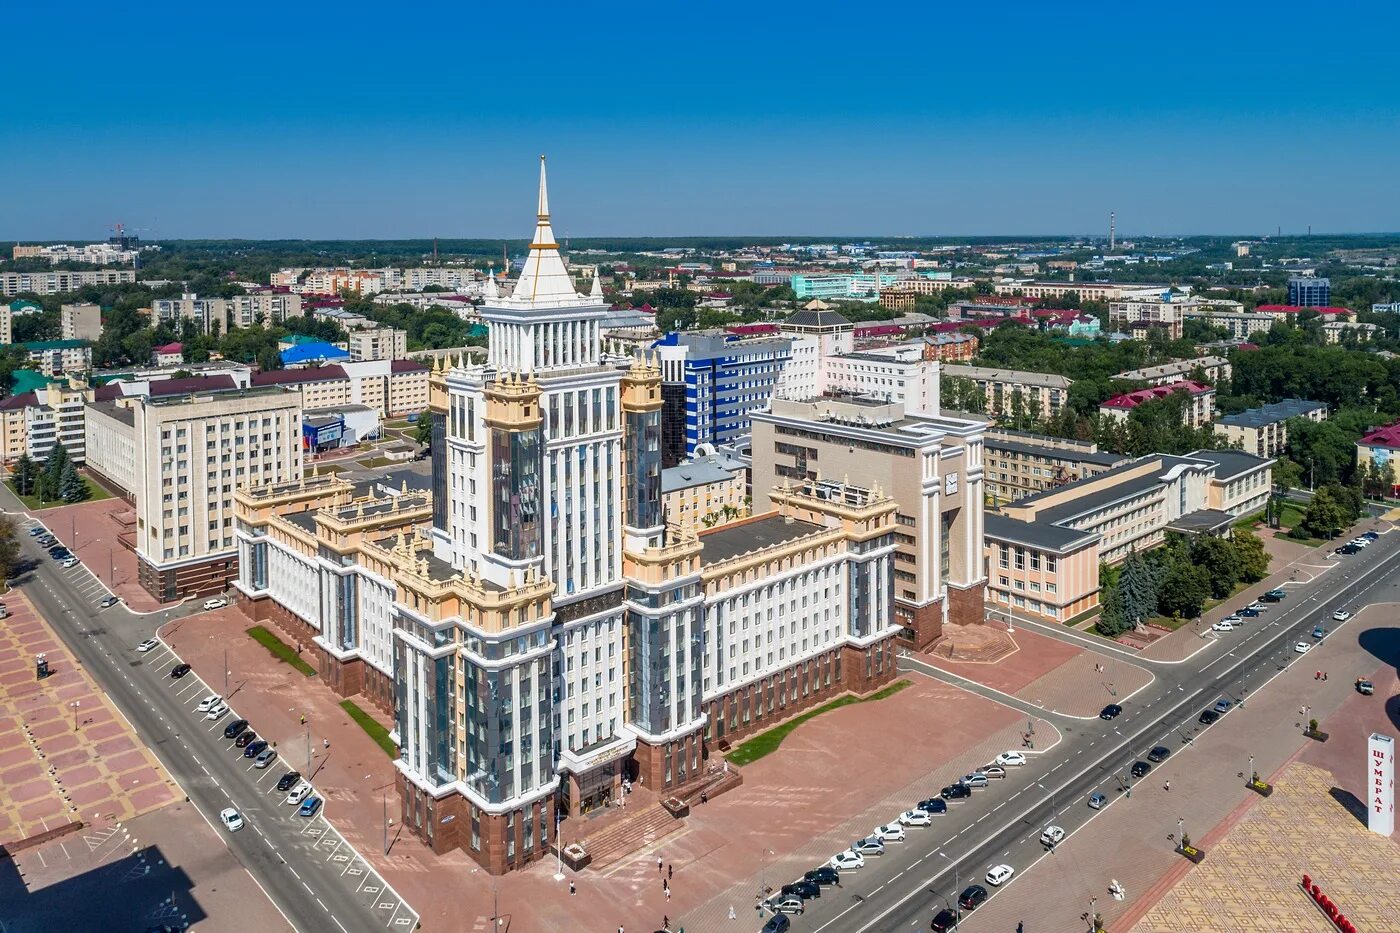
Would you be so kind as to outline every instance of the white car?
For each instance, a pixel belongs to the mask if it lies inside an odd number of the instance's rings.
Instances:
[[[228,599],[221,597],[217,597],[205,601],[202,605],[203,610],[209,611],[221,608],[228,605]]]
[[[312,785],[306,782],[301,782],[288,794],[284,801],[284,804],[291,805],[299,805],[313,790]]]
[[[1066,835],[1066,831],[1061,827],[1057,825],[1049,825],[1043,832],[1040,837],[1040,841],[1043,845],[1050,846],[1054,846],[1063,840]]]
[[[993,886],[999,886],[1009,880],[1014,873],[1014,868],[1007,864],[1000,864],[990,869],[985,876],[986,883]]]
[[[64,569],[68,569],[78,565],[80,562],[79,558],[75,557],[70,557],[60,563],[60,567]]]
[[[1238,615],[1231,614],[1225,617],[1220,621],[1229,623],[1232,625],[1240,625],[1244,624],[1244,618]]]
[[[1006,766],[1022,766],[1026,764],[1027,758],[1023,753],[1015,751],[1008,751],[998,755],[996,759],[996,764]]]
[[[209,695],[200,701],[196,708],[196,712],[206,712],[211,708],[222,703],[223,699],[222,695]]]
[[[1306,653],[1311,649],[1312,645],[1301,641],[1296,644],[1294,649],[1296,653],[1302,654]]]
[[[897,823],[892,823],[885,825],[876,827],[872,832],[872,837],[880,839],[883,842],[903,842],[906,838],[904,827]]]
[[[839,871],[854,870],[864,866],[864,857],[856,852],[848,850],[837,854],[830,859],[828,864]]]
[[[1224,620],[1216,621],[1212,626],[1212,631],[1219,632],[1230,632],[1234,630],[1234,626],[1231,622]]]
[[[148,652],[158,647],[159,643],[157,639],[153,638],[149,638],[138,644],[137,648],[138,652]]]
[[[237,810],[233,808],[224,808],[219,815],[221,821],[229,832],[235,832],[243,828],[244,823],[243,819]]]
[[[1346,610],[1337,610],[1332,614],[1332,618],[1334,621],[1341,622],[1348,621],[1352,614]]]
[[[930,814],[922,810],[916,809],[903,812],[900,816],[898,821],[901,825],[909,827],[920,826],[929,826],[932,822]]]
[[[209,708],[205,715],[206,720],[215,720],[219,718],[223,715],[228,712],[229,706],[225,703],[221,702]]]

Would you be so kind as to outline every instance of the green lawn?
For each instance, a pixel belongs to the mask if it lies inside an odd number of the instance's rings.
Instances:
[[[884,699],[910,686],[910,681],[901,679],[865,698],[844,696],[808,711],[787,722],[752,737],[724,756],[735,765],[745,765],[756,761],[777,750],[785,738],[800,725],[819,715],[848,705]]]
[[[248,635],[268,649],[270,653],[282,662],[290,665],[308,677],[315,676],[317,672],[313,667],[298,656],[294,649],[283,641],[274,633],[262,626],[254,626],[246,630]]]
[[[344,700],[339,704],[347,713],[381,748],[390,759],[398,758],[398,751],[386,728],[370,715],[350,700]]]
[[[20,495],[15,489],[13,480],[7,480],[6,484],[24,504],[27,509],[35,510],[59,507],[76,503],[66,503],[61,500],[46,500],[42,505],[36,497]],[[111,498],[112,494],[86,476],[80,474],[88,490],[88,498],[82,501],[98,501]]]
[[[368,459],[355,461],[361,466],[367,468],[375,468],[382,467],[394,462],[387,458],[381,457],[374,457]]]

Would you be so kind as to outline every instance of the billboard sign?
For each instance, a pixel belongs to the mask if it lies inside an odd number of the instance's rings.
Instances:
[[[1368,827],[1371,831],[1388,837],[1394,832],[1394,794],[1395,738],[1374,732],[1369,738],[1367,761],[1367,785]]]

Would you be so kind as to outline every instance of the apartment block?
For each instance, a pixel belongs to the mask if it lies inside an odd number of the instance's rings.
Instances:
[[[1215,385],[1230,378],[1233,370],[1227,358],[1218,356],[1202,356],[1197,358],[1177,361],[1118,373],[1113,378],[1122,380],[1146,382],[1153,386],[1163,386],[1193,378],[1194,374],[1200,372],[1206,382]]]
[[[41,295],[51,295],[72,292],[86,286],[133,283],[137,280],[135,270],[108,270],[89,271],[0,272],[0,295],[13,296],[23,293],[33,293]]]
[[[768,490],[780,483],[856,477],[891,496],[895,500],[894,620],[917,647],[927,647],[941,634],[944,620],[966,625],[982,620],[981,542],[983,505],[983,421],[907,413],[901,404],[860,397],[830,396],[808,401],[774,398],[768,411],[754,413],[751,444],[752,484],[755,512],[768,508]]]
[[[84,341],[95,341],[101,336],[102,330],[101,308],[97,305],[89,303],[77,304],[65,304],[61,305],[60,314],[61,339],[67,341],[71,340]]]
[[[1318,307],[1330,305],[1330,279],[1325,277],[1295,276],[1289,278],[1287,284],[1288,304],[1297,306]]]
[[[996,507],[1031,494],[1096,475],[1127,462],[1131,458],[1098,449],[1097,444],[1025,432],[989,429],[984,436],[985,461],[984,476],[988,504]]]
[[[1170,288],[1164,285],[1144,285],[1089,282],[1057,282],[1012,281],[997,283],[994,287],[995,295],[1022,297],[1039,300],[1048,299],[1062,299],[1074,294],[1082,301],[1109,301],[1126,298],[1138,298],[1149,299],[1160,296]]]
[[[722,451],[662,469],[661,482],[663,515],[666,521],[693,530],[708,528],[748,516],[748,464]]]
[[[86,340],[58,340],[25,343],[21,345],[27,352],[28,358],[35,369],[44,375],[51,378],[66,374],[83,372],[91,369],[92,363],[91,345]]]
[[[1211,325],[1227,328],[1232,339],[1247,339],[1257,334],[1267,333],[1273,326],[1276,321],[1275,315],[1240,311],[1224,311],[1211,307],[1198,307],[1185,310],[1185,318],[1189,320],[1199,320]]]
[[[429,400],[429,369],[420,363],[401,359],[380,359],[359,362],[252,373],[249,384],[256,387],[280,387],[296,393],[308,409],[331,408],[351,404],[368,406],[388,418],[420,413],[427,409]]]
[[[1183,423],[1190,428],[1201,428],[1213,420],[1216,391],[1214,387],[1189,380],[1183,380],[1121,394],[1106,400],[1099,405],[1099,415],[1123,421],[1127,420],[1131,411],[1145,402],[1165,398],[1176,393],[1182,393],[1190,398],[1183,412]]]
[[[1379,335],[1383,334],[1383,328],[1376,324],[1345,321],[1328,321],[1321,325],[1325,343],[1330,344],[1339,344],[1345,339],[1353,339],[1359,342],[1367,342]]]
[[[193,293],[186,293],[177,299],[154,299],[151,305],[152,325],[157,326],[163,323],[171,325],[178,332],[183,321],[192,320],[201,333],[210,333],[216,324],[221,333],[228,330],[228,300],[221,298],[200,298]]]
[[[136,526],[120,540],[137,554],[139,583],[162,602],[222,590],[237,573],[238,546],[235,537],[234,491],[242,486],[279,483],[300,478],[302,470],[302,407],[297,395],[275,390],[192,392],[188,395],[136,396],[91,403],[86,412],[87,466],[121,488],[135,506]]]
[[[1400,422],[1371,430],[1355,443],[1358,470],[1363,473],[1373,466],[1384,473],[1385,469],[1390,469],[1393,476],[1400,476],[1400,471],[1396,465],[1400,455]],[[1400,479],[1391,483],[1391,495],[1400,494]]]
[[[407,353],[407,331],[390,328],[376,328],[349,332],[348,348],[351,360],[355,361],[403,359]]]
[[[249,327],[259,323],[269,326],[276,325],[303,315],[303,300],[301,295],[284,289],[261,289],[241,295],[234,296],[225,300],[226,326]]]
[[[979,344],[977,336],[973,334],[953,332],[955,333],[935,333],[927,335],[923,338],[923,355],[925,360],[936,360],[940,362],[966,362],[976,357]]]
[[[1024,406],[1026,410],[1042,418],[1049,418],[1055,415],[1068,400],[1068,390],[1073,381],[1060,375],[953,364],[942,366],[942,378],[969,380],[985,393],[987,413],[997,416],[1012,412],[1018,404]]]
[[[1328,408],[1325,403],[1296,399],[1286,399],[1276,403],[1269,404],[1235,414],[1222,416],[1215,420],[1215,432],[1224,436],[1232,447],[1266,458],[1275,458],[1285,451],[1288,443],[1287,422],[1296,417],[1319,423],[1327,418]]]
[[[1170,339],[1179,339],[1182,335],[1186,309],[1197,306],[1194,301],[1159,294],[1154,297],[1137,297],[1109,302],[1109,322],[1111,326],[1130,332],[1142,332],[1148,329],[1159,329]]]

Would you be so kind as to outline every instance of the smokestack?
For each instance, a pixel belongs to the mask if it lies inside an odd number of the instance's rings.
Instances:
[[[1110,238],[1109,249],[1110,253],[1114,251],[1116,240],[1116,231],[1115,227],[1116,223],[1116,212],[1112,211],[1110,213]]]

